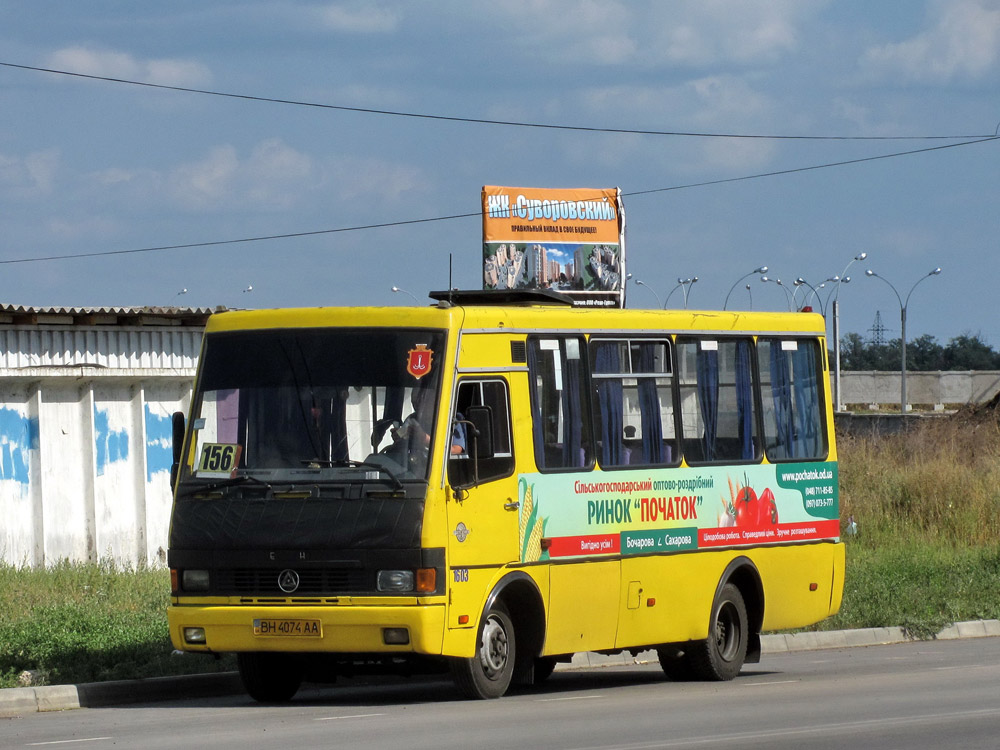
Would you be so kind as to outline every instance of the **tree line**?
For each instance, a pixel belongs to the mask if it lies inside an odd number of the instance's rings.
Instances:
[[[987,344],[979,334],[963,334],[950,339],[946,345],[939,344],[933,336],[926,334],[906,344],[906,365],[908,371],[973,370],[1000,370],[1000,354]],[[896,339],[883,343],[864,340],[859,334],[849,333],[841,339],[841,370],[868,370],[891,371],[901,369],[901,339]]]

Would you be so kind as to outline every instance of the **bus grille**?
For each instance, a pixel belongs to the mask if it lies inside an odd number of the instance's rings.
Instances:
[[[299,576],[300,584],[294,592],[284,592],[278,587],[278,578],[283,569],[265,569],[245,568],[239,569],[216,570],[214,578],[215,583],[213,587],[218,594],[265,596],[284,596],[290,593],[297,595],[334,595],[349,592],[361,592],[374,587],[366,584],[365,571],[358,569],[337,568],[319,569],[295,569]]]

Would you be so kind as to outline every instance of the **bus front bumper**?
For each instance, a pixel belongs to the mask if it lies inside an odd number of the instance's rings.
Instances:
[[[351,653],[403,653],[441,655],[445,625],[445,605],[383,606],[248,606],[173,604],[168,609],[168,624],[174,648],[185,651],[215,653],[262,651]]]

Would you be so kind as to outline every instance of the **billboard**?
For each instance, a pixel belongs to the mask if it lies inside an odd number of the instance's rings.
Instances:
[[[571,295],[576,306],[624,307],[624,214],[620,189],[555,189],[484,186],[482,193],[483,227],[483,289],[488,290],[546,289]]]

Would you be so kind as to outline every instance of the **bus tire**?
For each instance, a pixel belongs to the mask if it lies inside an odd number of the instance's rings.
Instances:
[[[721,681],[734,679],[740,671],[746,658],[749,632],[748,618],[744,600],[738,588],[733,583],[726,583],[718,593],[712,607],[708,638],[704,641],[693,644],[689,654],[691,665],[698,678],[708,681]]]
[[[237,653],[237,661],[240,677],[246,691],[254,700],[264,703],[281,703],[289,701],[298,690],[302,682],[302,671],[291,657],[282,654],[262,652]]]
[[[662,670],[667,678],[675,682],[692,681],[696,676],[690,653],[675,646],[662,646],[657,649],[658,660]]]
[[[468,698],[479,699],[496,699],[505,694],[512,680],[515,662],[515,635],[512,621],[503,603],[497,600],[484,614],[479,628],[477,653],[471,658],[453,658],[450,663],[453,678],[460,692]]]

